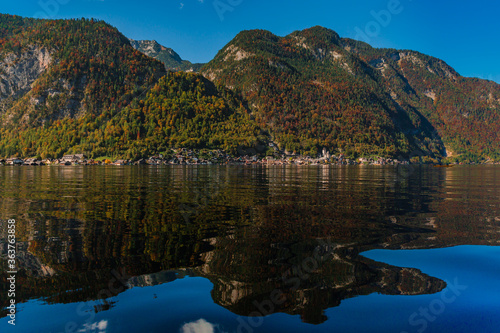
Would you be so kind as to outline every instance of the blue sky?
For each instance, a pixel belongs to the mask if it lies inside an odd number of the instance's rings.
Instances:
[[[334,30],[344,37],[364,39],[374,46],[417,50],[444,60],[462,75],[489,79],[500,83],[500,37],[500,22],[498,18],[500,3],[488,0],[463,1],[397,0],[314,0],[306,1],[290,0],[284,1],[242,0],[62,0],[21,0],[4,2],[0,6],[0,12],[31,17],[65,18],[92,17],[104,20],[115,26],[128,37],[136,39],[154,39],[178,52],[182,58],[195,62],[207,62],[241,30],[260,28],[282,36],[311,26],[320,25]]]

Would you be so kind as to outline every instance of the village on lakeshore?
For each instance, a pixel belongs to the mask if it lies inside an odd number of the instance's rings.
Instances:
[[[27,166],[62,165],[68,166],[73,165],[397,165],[420,164],[440,164],[435,161],[423,160],[419,158],[410,160],[385,158],[381,157],[365,158],[360,158],[354,159],[345,157],[343,154],[335,155],[331,155],[325,148],[320,155],[316,158],[294,154],[277,150],[272,156],[246,155],[237,157],[230,155],[223,150],[216,150],[177,148],[179,149],[172,149],[168,155],[159,154],[151,157],[134,160],[120,159],[115,159],[104,157],[96,159],[89,158],[84,154],[66,154],[62,158],[54,159],[25,158],[13,157],[5,159],[0,159],[0,165],[22,165]],[[482,164],[499,164],[492,161],[488,161]]]

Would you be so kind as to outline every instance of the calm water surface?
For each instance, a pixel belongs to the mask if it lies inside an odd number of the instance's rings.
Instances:
[[[0,282],[0,332],[162,332],[207,333],[240,332],[500,332],[500,166],[459,166],[451,168],[375,166],[337,167],[166,166],[162,167],[0,167],[0,259],[2,278]],[[7,219],[16,219],[18,274],[16,284],[17,315],[15,328],[7,324],[7,239]]]

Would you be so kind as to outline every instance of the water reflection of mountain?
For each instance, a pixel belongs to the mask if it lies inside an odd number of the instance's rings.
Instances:
[[[49,303],[77,302],[105,296],[111,280],[115,285],[112,291],[120,292],[130,287],[153,285],[169,282],[187,274],[205,277],[215,285],[211,295],[215,302],[238,314],[247,315],[256,311],[278,291],[285,295],[282,302],[273,305],[273,311],[301,315],[305,322],[319,323],[325,320],[323,310],[340,304],[343,299],[373,293],[414,295],[438,292],[445,286],[444,282],[413,269],[395,267],[371,261],[358,255],[362,251],[378,248],[424,248],[468,244],[498,244],[499,220],[499,181],[495,169],[456,168],[444,170],[417,168],[403,171],[387,167],[329,168],[240,168],[210,167],[190,168],[73,168],[71,172],[58,168],[3,168],[1,217],[18,219],[18,234],[25,247],[19,250],[20,279],[18,301],[41,296]],[[117,273],[126,278],[124,283],[115,277]],[[2,292],[2,305],[7,302]],[[2,278],[1,291],[6,287]]]
[[[281,250],[283,257],[275,256],[267,256],[260,251],[255,254],[262,258],[257,265],[252,265],[253,259],[236,250],[238,245],[227,247],[228,251],[204,254],[203,257],[210,257],[206,264],[193,270],[199,275],[209,278],[214,285],[212,296],[215,302],[240,315],[248,315],[256,311],[265,316],[269,312],[282,312],[301,315],[303,321],[316,324],[323,322],[326,318],[323,314],[323,310],[336,306],[344,299],[360,295],[367,295],[375,292],[393,295],[414,295],[438,292],[445,287],[445,283],[435,278],[429,277],[417,270],[394,267],[365,259],[340,246],[333,248],[320,239],[317,244],[295,244],[286,251]],[[277,301],[269,302],[274,299],[273,292],[284,296]],[[275,262],[270,261],[266,264],[265,259],[274,258]]]

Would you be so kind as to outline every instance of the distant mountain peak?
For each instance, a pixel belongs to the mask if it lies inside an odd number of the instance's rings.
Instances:
[[[192,71],[197,72],[204,64],[194,64],[186,60],[184,60],[171,48],[166,47],[162,45],[155,40],[134,40],[129,38],[131,46],[148,56],[156,59],[162,62],[167,70],[184,71]]]

